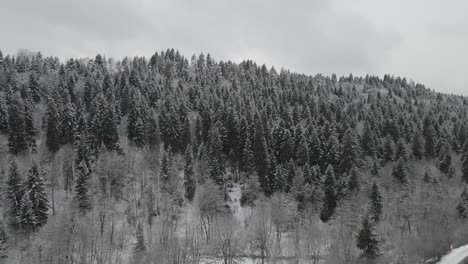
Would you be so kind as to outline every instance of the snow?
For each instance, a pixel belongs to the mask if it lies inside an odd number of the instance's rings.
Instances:
[[[465,245],[458,248],[454,249],[448,254],[444,256],[438,264],[460,264],[464,259],[468,257],[468,245]]]

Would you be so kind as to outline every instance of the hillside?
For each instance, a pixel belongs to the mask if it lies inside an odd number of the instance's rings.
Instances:
[[[213,261],[230,264],[240,261],[263,262],[350,264],[355,263],[419,263],[445,255],[451,247],[468,243],[468,192],[468,97],[437,93],[404,78],[391,76],[312,76],[261,66],[252,61],[239,63],[216,61],[209,55],[194,55],[190,60],[171,48],[147,58],[139,57],[116,60],[97,55],[94,59],[78,58],[65,61],[31,52],[23,52],[17,56],[0,54],[0,166],[2,223],[0,227],[0,257],[8,263],[204,263]]]

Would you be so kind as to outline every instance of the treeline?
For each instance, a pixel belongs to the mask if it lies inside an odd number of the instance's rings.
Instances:
[[[312,208],[324,223],[334,219],[338,206],[371,189],[370,209],[365,215],[357,245],[369,259],[378,256],[377,241],[372,230],[383,217],[381,187],[412,197],[415,188],[427,183],[438,185],[445,180],[430,174],[428,167],[434,165],[448,180],[468,182],[468,98],[437,93],[403,78],[386,75],[382,78],[374,76],[359,77],[309,76],[271,68],[248,61],[239,63],[216,61],[209,55],[194,56],[189,60],[173,49],[156,53],[147,60],[143,57],[127,58],[117,61],[98,55],[92,59],[71,59],[63,62],[53,57],[44,57],[39,53],[23,52],[15,56],[0,54],[0,133],[7,137],[10,156],[5,207],[9,226],[14,230],[29,233],[45,224],[50,204],[43,176],[51,183],[58,180],[42,172],[41,167],[48,168],[60,151],[71,150],[71,158],[60,169],[62,189],[73,194],[73,206],[84,216],[96,205],[93,178],[99,178],[100,193],[112,192],[114,199],[121,199],[129,180],[122,176],[105,178],[96,176],[101,156],[112,155],[113,159],[127,159],[136,151],[153,153],[153,170],[158,172],[160,184],[157,190],[168,195],[172,203],[181,204],[193,201],[199,187],[212,182],[221,190],[226,201],[233,183],[242,184],[241,204],[253,207],[261,196],[270,197],[280,193],[294,197],[299,215]],[[32,156],[33,162],[25,180],[18,176],[17,160]],[[468,200],[465,190],[459,204],[452,207],[463,218],[467,218]],[[415,177],[414,164],[427,163],[424,179]],[[183,160],[183,168],[175,168],[178,158]],[[183,179],[178,179],[178,171],[183,171]],[[409,217],[403,223],[410,224]]]

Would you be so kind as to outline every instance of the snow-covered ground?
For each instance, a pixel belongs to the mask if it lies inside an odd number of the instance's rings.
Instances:
[[[461,263],[464,259],[468,257],[468,245],[465,245],[458,248],[454,249],[448,254],[442,258],[440,262],[437,264],[457,264]]]

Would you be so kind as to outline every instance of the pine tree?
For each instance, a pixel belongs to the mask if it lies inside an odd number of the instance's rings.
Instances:
[[[459,217],[464,219],[468,218],[468,192],[466,186],[465,187],[461,195],[459,204],[457,205],[456,209]]]
[[[248,178],[255,170],[254,155],[252,149],[251,143],[249,138],[248,136],[245,140],[245,144],[242,151],[241,168],[246,174]]]
[[[12,102],[9,104],[8,115],[8,123],[9,131],[8,144],[10,153],[16,155],[24,151],[28,148],[26,132],[25,128],[26,128],[24,115],[25,111],[24,103],[22,99],[19,95],[15,95]]]
[[[3,222],[0,221],[0,263],[6,263],[7,257],[8,259],[8,239]]]
[[[46,116],[47,120],[46,135],[46,145],[49,151],[53,153],[57,152],[60,148],[60,133],[61,133],[59,125],[59,114],[57,106],[54,99],[49,99],[47,103],[47,109]]]
[[[392,173],[393,177],[397,179],[400,183],[406,184],[408,182],[407,169],[406,165],[403,159],[400,158],[395,164],[393,167]]]
[[[427,116],[424,122],[424,133],[423,131],[425,142],[425,154],[427,158],[431,158],[435,157],[435,144],[434,133],[435,135],[434,127],[430,118],[428,117]]]
[[[408,161],[409,157],[408,151],[406,145],[406,144],[403,139],[399,139],[401,140],[398,140],[396,148],[396,159],[402,158],[403,160]]]
[[[136,231],[136,240],[137,240],[134,247],[134,253],[136,254],[140,254],[145,252],[146,251],[146,247],[144,241],[144,237],[143,228],[141,224],[142,223],[138,223]]]
[[[413,155],[416,159],[422,159],[424,155],[424,144],[422,136],[420,132],[418,131],[417,130],[414,134],[412,145],[412,149]]]
[[[374,233],[374,229],[367,216],[363,221],[362,226],[357,236],[357,247],[363,251],[362,257],[369,259],[374,259],[380,255],[379,242],[376,235]]]
[[[384,146],[383,155],[384,153],[384,159],[386,162],[391,161],[393,161],[395,157],[395,144],[391,136],[387,136],[385,139]]]
[[[60,128],[61,132],[60,141],[61,144],[73,144],[74,142],[74,138],[76,123],[75,125],[76,119],[75,105],[71,102],[70,98],[67,93],[67,95],[61,113],[62,113],[60,117]]]
[[[192,146],[189,144],[187,147],[185,154],[184,178],[185,198],[190,202],[192,202],[195,194],[196,188],[196,181],[194,177],[193,161],[193,157]]]
[[[27,179],[24,185],[24,195],[21,204],[21,224],[27,228],[28,230],[37,228],[43,226],[47,222],[48,218],[48,213],[49,203],[45,186],[45,183],[40,171],[36,163],[34,163],[29,171]]]
[[[9,123],[8,114],[8,108],[6,103],[6,99],[4,93],[0,93],[0,133],[3,134],[8,134],[8,121]]]
[[[17,165],[14,159],[12,157],[9,162],[10,164],[6,192],[7,211],[8,219],[8,223],[14,230],[18,229],[19,225],[18,220],[20,213],[21,200],[24,194],[22,186],[20,173]]]
[[[323,187],[324,197],[323,202],[324,202],[321,213],[320,214],[320,219],[324,222],[326,222],[331,218],[335,211],[337,203],[337,197],[336,188],[335,175],[333,167],[329,165],[325,173],[325,179]]]
[[[356,193],[360,191],[360,175],[356,167],[352,167],[350,171],[350,175],[348,181],[348,189],[350,192],[354,192]]]
[[[342,173],[348,173],[352,167],[359,167],[363,164],[361,159],[363,154],[358,140],[354,133],[350,128],[345,133],[343,140],[343,147],[339,165]]]
[[[220,186],[224,186],[224,176],[225,172],[224,155],[222,151],[222,145],[218,129],[212,127],[209,134],[209,151],[208,155],[209,159],[209,173],[210,177],[214,182]]]
[[[287,188],[287,184],[288,170],[282,164],[278,164],[275,166],[274,177],[274,181],[272,189],[272,193],[279,192],[286,192]]]
[[[376,182],[374,180],[372,187],[370,198],[370,217],[373,222],[379,222],[381,219],[383,206],[382,203],[382,197],[380,193],[379,188]]]
[[[374,159],[374,160],[371,167],[370,171],[373,176],[379,177],[381,172],[380,173],[380,168],[379,161],[376,159]]]
[[[76,164],[76,172],[77,174],[75,182],[75,201],[80,212],[84,214],[92,208],[90,193],[90,174],[86,163],[83,159],[80,163]]]
[[[35,153],[36,151],[37,146],[36,145],[36,141],[37,131],[34,125],[34,105],[30,99],[26,98],[24,102],[24,114],[25,134],[25,138],[27,145],[32,152]]]
[[[468,183],[468,138],[465,142],[462,152],[462,179],[466,182],[464,183]]]
[[[450,171],[451,166],[452,168],[452,158],[450,145],[447,141],[442,147],[440,152],[439,155],[439,168],[443,173],[448,174]]]
[[[127,130],[127,136],[130,141],[136,146],[141,148],[145,145],[146,133],[146,123],[148,111],[149,111],[146,104],[141,95],[139,91],[133,88],[133,97],[130,104],[129,108]]]

